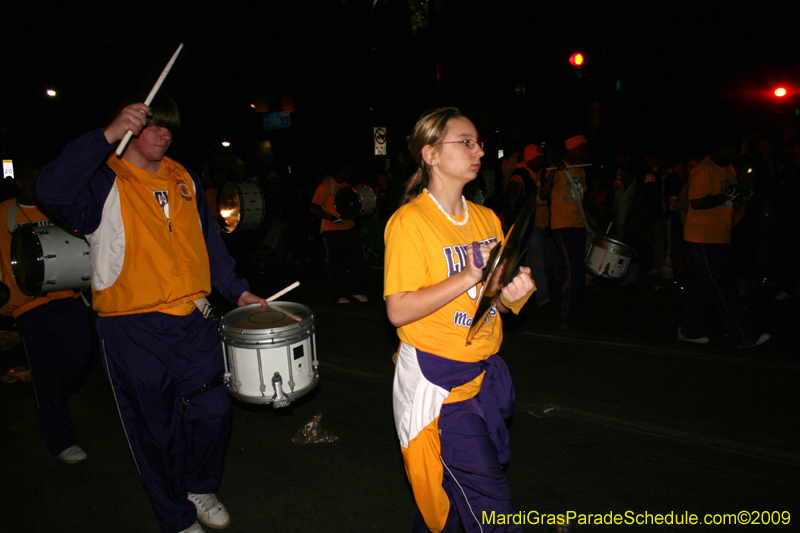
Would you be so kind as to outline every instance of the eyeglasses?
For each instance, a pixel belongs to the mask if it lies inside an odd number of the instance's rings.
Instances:
[[[485,146],[485,142],[481,141],[476,141],[472,139],[465,139],[467,140],[441,142],[441,144],[460,144],[466,147],[467,149],[472,150],[478,145],[482,150]]]

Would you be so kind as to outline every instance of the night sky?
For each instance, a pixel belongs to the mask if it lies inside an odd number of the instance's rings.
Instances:
[[[589,132],[591,103],[599,105],[600,127],[593,132],[606,144],[632,143],[642,150],[657,148],[682,156],[702,148],[703,132],[716,122],[731,121],[773,134],[796,119],[800,51],[797,3],[784,1],[779,9],[760,1],[747,10],[715,7],[653,7],[653,1],[628,10],[598,2],[587,4],[430,0],[297,2],[261,2],[246,10],[220,2],[214,9],[164,7],[50,8],[36,6],[25,15],[6,20],[3,45],[2,156],[50,160],[69,140],[108,121],[128,93],[147,92],[180,41],[186,45],[163,87],[180,105],[184,123],[170,152],[176,159],[196,165],[221,151],[220,140],[232,141],[229,151],[247,160],[258,142],[271,140],[278,163],[317,172],[311,163],[337,157],[370,161],[373,126],[387,126],[391,151],[396,149],[424,109],[455,104],[475,121],[484,139],[493,143],[543,141],[558,147],[565,136]],[[292,128],[264,133],[260,115],[249,106],[259,97],[279,112],[282,97],[293,97]],[[577,50],[587,57],[580,79],[567,58]],[[778,83],[790,89],[790,95],[779,104],[770,92]],[[44,90],[53,87],[58,97],[46,98]]]

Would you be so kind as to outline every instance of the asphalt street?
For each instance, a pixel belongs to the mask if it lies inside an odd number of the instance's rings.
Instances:
[[[646,521],[647,515],[698,516],[699,525],[573,525],[573,531],[800,531],[800,433],[797,388],[800,371],[796,338],[800,297],[776,303],[769,290],[755,291],[746,307],[773,340],[752,350],[736,350],[712,311],[707,318],[710,345],[693,345],[676,341],[682,296],[678,285],[647,277],[635,291],[620,291],[602,282],[586,293],[579,332],[564,332],[557,327],[557,308],[528,306],[519,317],[506,318],[503,352],[515,382],[518,409],[509,423],[513,457],[506,470],[515,506],[529,521],[525,531],[556,532],[556,525],[530,523],[545,514],[621,515],[622,520]],[[283,409],[234,401],[234,424],[223,484],[218,494],[233,517],[227,532],[408,532],[413,506],[393,422],[391,400],[393,366],[391,358],[399,340],[385,315],[380,269],[370,269],[370,302],[338,305],[327,302],[325,263],[320,260],[291,263],[277,256],[247,269],[254,291],[266,296],[299,279],[301,286],[281,299],[303,304],[314,311],[321,380],[315,390]],[[89,377],[70,403],[73,422],[89,460],[68,466],[48,455],[39,432],[32,384],[0,382],[0,469],[3,478],[0,532],[157,532],[155,517],[138,478],[97,353]],[[322,414],[322,427],[340,439],[333,443],[295,444],[291,438],[317,414]],[[735,514],[745,511],[750,521],[791,521],[781,526],[702,525],[705,514]],[[12,323],[5,321],[6,349],[0,353],[3,371],[26,364],[21,344],[15,344]]]

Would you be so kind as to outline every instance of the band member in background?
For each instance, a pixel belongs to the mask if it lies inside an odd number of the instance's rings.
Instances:
[[[681,325],[678,330],[677,338],[682,341],[704,344],[710,342],[710,338],[702,334],[702,321],[709,302],[713,303],[728,332],[739,348],[755,347],[771,339],[769,333],[763,333],[754,325],[741,305],[735,285],[731,265],[731,233],[737,207],[744,208],[744,204],[736,205],[740,195],[737,176],[733,164],[740,153],[742,143],[738,137],[727,132],[718,134],[713,152],[698,163],[690,175],[688,186],[689,209],[685,220],[684,237],[690,261],[690,273],[687,281]]]
[[[223,381],[223,360],[220,356],[220,336],[216,322],[203,317],[212,284],[226,298],[240,306],[267,301],[249,292],[248,282],[236,273],[234,264],[219,236],[198,176],[164,155],[181,121],[176,104],[161,92],[149,107],[141,103],[128,104],[106,128],[88,132],[68,145],[58,158],[45,167],[34,182],[32,192],[42,205],[59,218],[85,234],[91,245],[93,306],[99,314],[96,322],[103,360],[135,462],[163,532],[202,532],[198,521],[215,529],[227,527],[230,515],[214,494],[220,485],[231,423],[231,407]],[[112,151],[129,130],[134,136],[120,159]]]
[[[410,148],[419,168],[407,185],[407,202],[393,215],[386,227],[385,294],[388,315],[401,340],[394,381],[394,409],[395,421],[408,476],[417,506],[412,527],[414,531],[458,531],[460,522],[468,533],[496,531],[493,526],[480,523],[481,512],[513,513],[510,494],[501,465],[510,459],[509,439],[504,420],[513,413],[514,395],[509,369],[497,353],[502,341],[502,323],[496,311],[518,313],[534,290],[529,268],[523,266],[492,309],[469,345],[465,341],[476,309],[482,274],[491,249],[504,238],[499,220],[493,211],[467,201],[462,194],[465,185],[477,177],[484,153],[475,126],[455,108],[442,108],[426,114],[418,121],[410,140]]]
[[[322,219],[322,233],[328,255],[328,264],[330,279],[330,300],[334,303],[346,304],[350,301],[342,295],[347,263],[351,265],[351,285],[353,298],[362,303],[368,302],[366,270],[363,247],[359,230],[353,220],[342,219],[335,207],[335,196],[338,191],[349,184],[352,174],[352,167],[348,164],[339,164],[333,176],[326,179],[317,187],[311,202],[310,209],[311,213]]]
[[[38,207],[29,189],[35,175],[34,168],[22,166],[16,177],[20,192],[16,199],[8,199],[0,204],[0,220],[3,224],[0,234],[0,275],[9,288],[10,300],[0,310],[0,314],[13,316],[16,320],[30,367],[42,433],[48,451],[64,463],[72,464],[85,460],[88,454],[76,443],[76,434],[72,426],[67,403],[69,398],[83,382],[88,371],[92,353],[91,334],[86,305],[78,292],[71,290],[54,291],[38,297],[27,297],[20,289],[14,278],[10,257],[13,230],[25,226],[37,227],[54,225]],[[25,268],[21,262],[18,268]]]
[[[541,198],[550,200],[550,224],[556,242],[566,264],[562,287],[561,328],[567,330],[576,330],[580,304],[586,285],[586,269],[584,259],[586,251],[586,221],[597,231],[596,225],[584,205],[583,212],[587,215],[585,220],[578,203],[582,202],[586,189],[585,173],[582,168],[573,168],[568,170],[577,183],[572,185],[562,170],[552,171],[546,176],[542,185]],[[588,162],[589,152],[587,139],[581,134],[567,139],[564,144],[567,151],[565,165],[578,165]],[[573,194],[573,187],[577,187],[579,200]]]
[[[540,147],[534,144],[529,144],[523,150],[523,161],[518,162],[516,170],[509,180],[505,195],[506,205],[504,212],[506,223],[509,227],[514,223],[519,212],[531,196],[536,196],[536,209],[533,226],[525,247],[529,250],[524,259],[525,264],[530,268],[535,285],[537,289],[535,295],[537,305],[541,307],[551,302],[546,271],[545,246],[545,233],[549,223],[549,207],[546,201],[541,199],[539,195],[541,184],[541,174],[544,164],[544,155]]]

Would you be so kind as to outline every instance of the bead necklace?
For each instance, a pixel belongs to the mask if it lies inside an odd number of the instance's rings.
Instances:
[[[463,208],[466,216],[462,222],[458,222],[450,216],[443,207],[429,190],[426,187],[424,190],[450,222],[455,225],[464,237],[465,240],[472,245],[473,258],[475,265],[479,265],[478,268],[482,268],[484,265],[482,256],[479,250],[479,244],[475,241],[474,234],[474,230],[472,225],[469,225],[472,237],[471,241],[461,227],[465,225],[469,222],[469,210],[464,196],[461,196]]]
[[[435,197],[427,188],[422,189],[428,194],[435,204],[451,223],[457,226],[463,226],[467,224],[469,220],[469,210],[464,195],[461,196],[462,203],[465,214],[465,218],[462,222],[458,222],[454,219],[451,216],[443,207]]]

